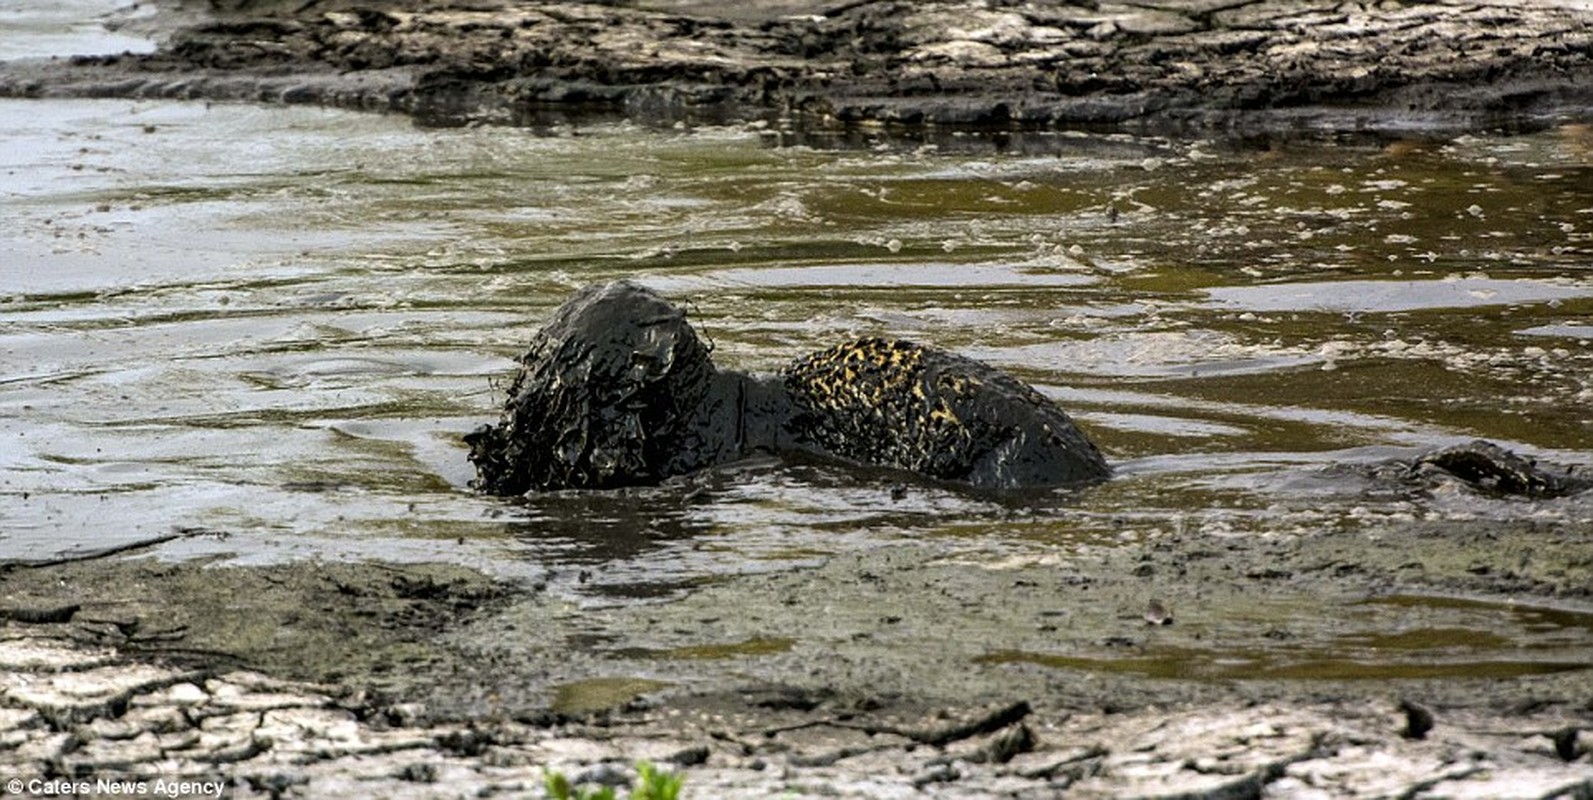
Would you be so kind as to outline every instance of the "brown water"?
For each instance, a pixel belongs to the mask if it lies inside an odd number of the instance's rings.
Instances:
[[[319,110],[117,101],[0,101],[0,560],[32,560],[183,533],[154,552],[248,564],[308,558],[450,561],[548,584],[582,604],[687,596],[732,574],[803,570],[834,556],[912,540],[1004,557],[1140,544],[1160,536],[1279,537],[1403,524],[1526,518],[1555,530],[1593,530],[1593,499],[1524,504],[1451,493],[1424,499],[1316,469],[1480,437],[1584,468],[1593,462],[1593,141],[1575,126],[1530,136],[1433,141],[1173,141],[1118,135],[1033,135],[1004,147],[978,136],[837,150],[785,147],[765,128],[652,131],[619,124],[550,130],[416,129],[402,119]],[[471,495],[460,434],[492,418],[513,358],[547,314],[578,286],[623,277],[641,280],[688,304],[724,366],[765,371],[843,338],[872,332],[914,338],[993,362],[1032,382],[1072,411],[1120,471],[1106,486],[1009,503],[925,484],[894,500],[902,476],[760,460],[648,490],[539,496],[517,505]],[[1116,667],[1150,674],[1349,675],[1367,660],[1426,675],[1459,673],[1526,646],[1531,657],[1499,674],[1554,670],[1593,647],[1585,620],[1541,634],[1514,610],[1450,608],[1411,649],[1390,646],[1386,608],[1336,637],[1273,646],[1264,636],[1235,661],[1214,650],[1137,653]],[[619,651],[694,661],[785,650],[783,630],[723,642]],[[987,658],[1079,666],[1110,653],[995,650]],[[1466,638],[1480,614],[1493,630]]]
[[[1066,655],[1017,651],[997,651],[977,659],[984,664],[1029,663],[1062,668],[1112,671],[1149,677],[1212,680],[1257,679],[1310,680],[1351,680],[1507,678],[1585,670],[1591,665],[1577,647],[1585,646],[1593,629],[1593,615],[1560,609],[1425,596],[1393,595],[1350,606],[1336,623],[1339,631],[1321,639],[1300,641],[1287,630],[1291,625],[1314,627],[1305,617],[1320,617],[1320,609],[1298,609],[1235,622],[1226,631],[1212,631],[1213,645],[1195,646],[1151,640],[1132,648],[1095,647],[1093,652]],[[1494,633],[1503,626],[1509,634]]]

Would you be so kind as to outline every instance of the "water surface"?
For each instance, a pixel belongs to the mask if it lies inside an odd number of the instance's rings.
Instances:
[[[0,559],[34,560],[175,535],[156,553],[246,563],[308,558],[443,560],[543,581],[583,602],[674,596],[734,573],[802,569],[835,555],[911,539],[1003,557],[1082,545],[1119,546],[1169,535],[1285,537],[1422,520],[1531,519],[1571,531],[1593,523],[1588,499],[1524,504],[1469,496],[1407,497],[1316,470],[1481,437],[1570,464],[1593,465],[1593,145],[1581,129],[1439,141],[1175,141],[1119,135],[1031,135],[1019,149],[976,138],[834,150],[784,146],[766,127],[658,131],[617,124],[549,129],[418,129],[403,119],[314,109],[119,101],[0,101],[0,486]],[[760,459],[653,488],[500,501],[472,495],[460,434],[493,418],[515,356],[552,309],[580,285],[635,278],[686,304],[724,366],[767,372],[802,354],[863,333],[910,337],[993,362],[1032,382],[1072,411],[1120,472],[1105,486],[1008,502],[885,473]],[[1375,631],[1350,632],[1326,648],[1360,647]]]

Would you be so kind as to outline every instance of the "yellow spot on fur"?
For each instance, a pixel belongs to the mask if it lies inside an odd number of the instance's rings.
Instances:
[[[937,404],[937,406],[929,412],[929,417],[932,422],[943,422],[955,426],[961,426],[961,420],[947,407],[943,404]]]

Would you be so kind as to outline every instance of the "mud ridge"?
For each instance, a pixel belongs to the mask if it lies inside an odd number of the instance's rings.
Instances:
[[[1588,117],[1593,105],[1593,9],[1569,3],[1450,0],[1428,3],[1343,3],[1302,0],[1156,0],[1137,4],[1029,2],[760,2],[733,7],[684,0],[609,4],[508,0],[371,2],[248,0],[204,6],[171,0],[157,53],[0,65],[0,96],[118,96],[308,103],[405,113],[437,126],[484,122],[539,124],[568,115],[615,114],[650,122],[766,120],[820,128],[864,124],[990,128],[1116,127],[1140,130],[1326,128],[1335,130],[1532,127]]]

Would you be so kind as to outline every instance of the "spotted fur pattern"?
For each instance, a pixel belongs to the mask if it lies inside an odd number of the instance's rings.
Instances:
[[[789,427],[796,441],[855,462],[905,469],[938,478],[994,487],[1068,484],[1103,479],[1109,472],[1103,458],[1059,407],[1032,388],[987,365],[962,356],[907,341],[870,337],[823,350],[796,361],[783,372],[794,411]]]

